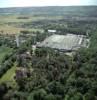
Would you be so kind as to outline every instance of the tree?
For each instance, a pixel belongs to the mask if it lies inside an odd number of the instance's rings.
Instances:
[[[49,93],[51,94],[46,95],[45,100],[56,100],[56,98],[53,94]]]
[[[31,92],[33,93],[31,95],[30,93],[30,97],[29,95],[28,100],[45,100],[46,92],[44,89],[40,89],[36,91]]]
[[[1,84],[0,85],[0,99],[3,100],[3,95],[4,97],[5,93],[7,93],[8,89],[5,83]]]

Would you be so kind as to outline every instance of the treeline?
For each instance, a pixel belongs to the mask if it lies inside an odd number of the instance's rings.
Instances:
[[[55,29],[57,31],[56,34],[64,35],[69,33],[79,35],[87,35],[86,32],[86,30],[78,28],[67,28],[59,26],[60,27],[52,28],[46,28],[45,31],[46,33],[49,29],[53,29],[51,30]]]
[[[52,7],[54,6],[50,7],[24,7],[20,8],[22,7],[16,8],[0,8],[0,13],[3,15],[7,14],[5,13],[9,14],[7,13],[12,14],[18,14],[25,15],[30,14],[41,16],[39,15],[43,15],[58,16],[59,15],[68,16],[66,15],[71,16],[75,16],[73,15],[77,16],[81,15],[79,16],[97,16],[97,14],[95,12],[97,11],[97,7],[95,6],[81,6],[77,7],[79,6],[75,7],[70,6],[66,7],[63,7],[59,6],[61,7],[56,6]]]

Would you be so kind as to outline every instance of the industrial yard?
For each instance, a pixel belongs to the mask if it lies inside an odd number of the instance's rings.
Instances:
[[[37,45],[39,47],[48,47],[62,51],[68,51],[66,52],[71,51],[72,51],[76,50],[81,47],[88,47],[86,46],[90,43],[87,42],[89,42],[87,38],[85,37],[87,36],[81,35],[67,34],[65,35],[52,35],[48,37],[42,42]]]

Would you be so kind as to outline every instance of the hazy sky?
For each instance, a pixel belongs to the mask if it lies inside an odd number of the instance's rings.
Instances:
[[[97,5],[97,0],[0,0],[0,7],[16,7],[31,6],[69,6],[74,5],[72,6],[77,5]]]

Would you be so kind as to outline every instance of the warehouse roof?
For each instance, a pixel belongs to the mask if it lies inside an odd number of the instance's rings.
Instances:
[[[61,50],[74,50],[80,47],[82,43],[83,39],[84,36],[82,35],[66,34],[68,35],[52,35],[44,40],[44,41],[39,44],[38,43],[38,47],[48,47]]]

